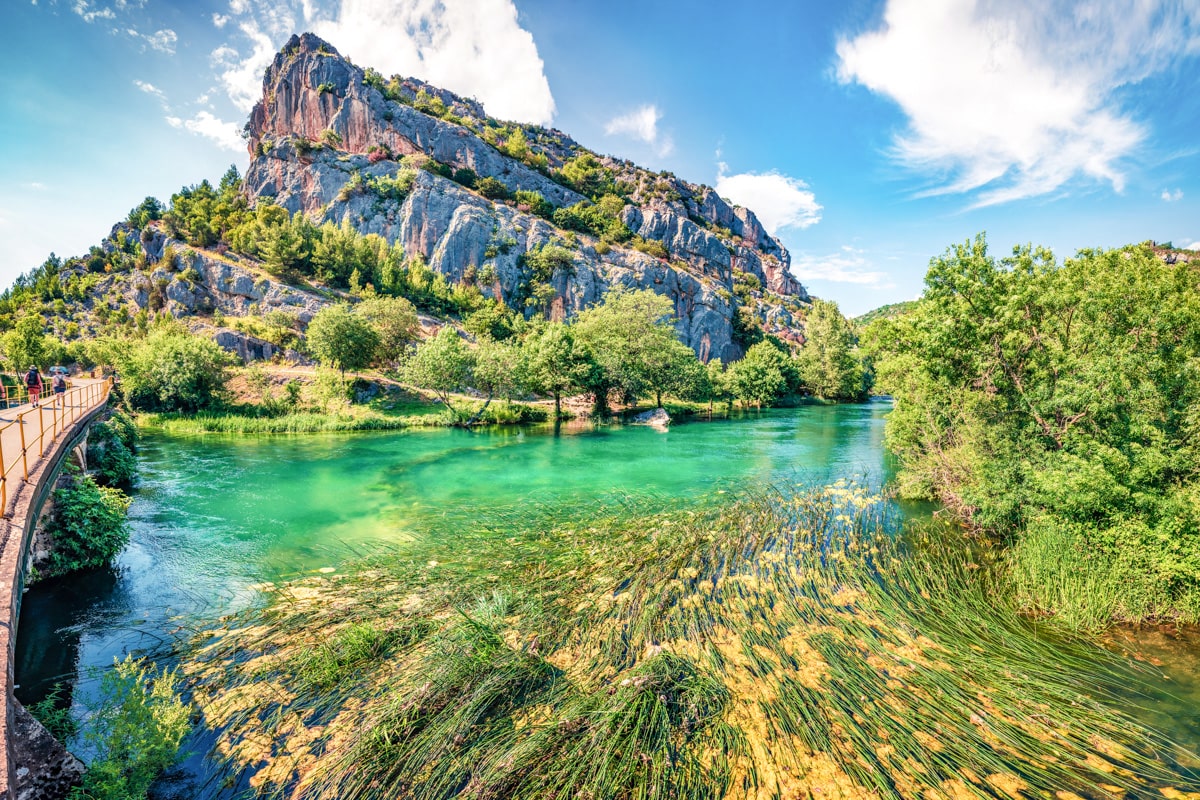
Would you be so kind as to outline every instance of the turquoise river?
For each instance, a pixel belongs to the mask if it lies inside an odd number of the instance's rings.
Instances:
[[[541,513],[620,498],[671,505],[739,487],[817,483],[845,477],[882,483],[891,475],[882,440],[888,400],[859,405],[774,411],[732,420],[678,425],[665,434],[643,427],[582,427],[577,429],[423,430],[395,433],[254,437],[145,435],[139,455],[142,478],[131,509],[132,540],[114,568],[33,587],[24,597],[17,649],[18,698],[37,702],[56,682],[72,688],[76,707],[81,708],[96,685],[96,671],[129,652],[153,651],[182,630],[259,600],[255,584],[322,571],[344,570],[357,556],[424,537],[453,536],[457,526],[535,508]],[[1152,631],[1120,634],[1110,646],[1140,655],[1156,666],[1147,671],[1158,692],[1154,702],[1131,692],[1131,713],[1195,751],[1200,743],[1200,639],[1195,634]]]

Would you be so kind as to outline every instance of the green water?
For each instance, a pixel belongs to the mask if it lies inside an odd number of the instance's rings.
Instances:
[[[664,433],[640,427],[610,427],[554,432],[549,428],[260,437],[146,437],[139,455],[142,483],[131,508],[132,540],[114,568],[34,587],[24,598],[17,645],[18,696],[27,703],[41,699],[56,681],[73,688],[77,706],[92,694],[95,670],[130,652],[147,652],[171,640],[177,630],[258,601],[255,584],[325,570],[344,570],[356,557],[385,548],[403,548],[418,537],[449,537],[465,526],[502,525],[514,516],[579,514],[596,502],[630,502],[657,507],[687,504],[710,494],[748,487],[816,483],[847,477],[882,483],[891,475],[882,440],[887,401],[856,406],[810,407],[752,415],[737,420],[679,425]],[[1153,697],[1135,686],[1129,697],[1132,714],[1194,750],[1200,745],[1198,642],[1185,639],[1145,643],[1159,667],[1148,672]]]
[[[881,481],[888,477],[882,442],[886,400],[866,404],[766,412],[736,420],[686,424],[661,433],[645,427],[599,427],[554,433],[549,427],[472,432],[440,429],[388,433],[255,437],[214,436],[186,438],[146,435],[138,457],[143,479],[131,509],[132,539],[115,568],[35,587],[25,596],[19,628],[16,670],[21,700],[37,701],[58,681],[88,689],[92,667],[111,665],[113,656],[151,649],[170,636],[182,617],[212,618],[255,600],[254,584],[320,569],[336,569],[359,555],[387,547],[400,547],[417,536],[452,536],[461,525],[500,524],[510,516],[572,514],[593,503],[632,500],[641,504],[678,505],[737,486],[826,481],[845,476]]]

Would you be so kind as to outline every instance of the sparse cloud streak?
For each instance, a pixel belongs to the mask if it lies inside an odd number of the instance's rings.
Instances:
[[[661,158],[669,155],[674,149],[674,141],[670,136],[662,135],[657,124],[664,116],[655,104],[645,104],[634,110],[612,118],[605,124],[605,133],[609,136],[626,136],[650,145]]]

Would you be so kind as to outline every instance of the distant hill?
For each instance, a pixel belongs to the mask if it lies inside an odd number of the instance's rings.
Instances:
[[[878,319],[894,318],[902,315],[914,308],[918,301],[910,300],[884,305],[851,319],[855,326],[861,328]]]

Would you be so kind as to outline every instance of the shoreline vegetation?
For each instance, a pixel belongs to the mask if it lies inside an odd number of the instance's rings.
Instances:
[[[1061,262],[1044,248],[1017,247],[1009,257],[995,258],[982,234],[932,260],[923,298],[891,318],[880,318],[861,332],[881,386],[896,402],[887,425],[887,446],[901,461],[897,487],[902,496],[939,501],[958,521],[1005,548],[1007,577],[1026,611],[1067,629],[1097,633],[1114,622],[1200,622],[1200,292],[1200,272],[1194,262],[1146,243],[1109,250],[1087,250]]]
[[[365,386],[380,396],[361,403],[342,403],[331,409],[285,410],[272,403],[240,395],[225,407],[195,412],[136,412],[134,418],[140,427],[161,430],[172,435],[227,434],[295,434],[308,433],[390,431],[416,428],[461,427],[463,417],[479,416],[478,426],[628,423],[634,416],[657,409],[653,404],[610,405],[610,414],[601,420],[589,415],[590,402],[583,396],[564,398],[563,409],[556,420],[550,401],[506,401],[491,404],[484,412],[485,400],[467,395],[453,395],[453,409],[420,391],[405,387],[385,376],[365,374],[349,376],[353,386]],[[713,404],[665,398],[662,406],[673,423],[738,419],[739,414],[752,413],[754,408],[735,408],[732,403]],[[790,396],[778,399],[773,408],[792,408],[833,403],[815,398]],[[283,371],[293,379],[303,371],[290,368]],[[244,375],[235,375],[230,384],[239,384]],[[314,377],[312,370],[305,377]]]
[[[535,511],[378,556],[336,574],[267,587],[267,604],[224,620],[186,646],[182,668],[216,740],[215,756],[257,795],[312,799],[495,797],[767,798],[812,793],[848,798],[1056,796],[1060,798],[1157,794],[1170,798],[1200,790],[1200,760],[1123,714],[1124,692],[1142,684],[1132,664],[1070,637],[1048,636],[1023,615],[989,563],[980,564],[961,538],[899,531],[889,503],[845,481],[792,496],[743,495],[730,502],[670,512],[597,507],[539,520]]]

